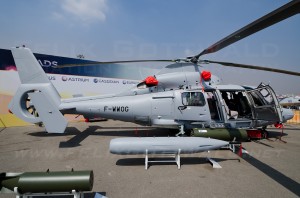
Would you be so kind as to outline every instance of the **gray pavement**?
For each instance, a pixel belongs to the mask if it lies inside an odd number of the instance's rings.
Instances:
[[[283,139],[288,143],[284,143],[274,138],[252,142],[242,143],[251,156],[244,154],[243,159],[228,150],[221,150],[204,153],[182,155],[181,162],[181,170],[178,170],[175,163],[155,164],[151,165],[147,171],[144,168],[144,155],[132,155],[122,156],[109,154],[109,142],[112,138],[136,136],[169,136],[174,135],[166,129],[158,129],[143,127],[130,123],[109,120],[109,121],[90,123],[70,123],[66,133],[61,135],[44,133],[43,128],[32,126],[24,127],[0,128],[0,172],[45,171],[49,169],[53,171],[82,170],[93,170],[95,174],[93,192],[100,192],[108,197],[118,198],[123,197],[139,198],[156,197],[300,197],[300,125],[289,125],[285,127]],[[212,157],[224,168],[220,169],[213,169],[205,159],[206,155]],[[270,135],[275,136],[279,135],[282,130],[270,128]],[[0,195],[0,197],[14,197],[11,195]]]

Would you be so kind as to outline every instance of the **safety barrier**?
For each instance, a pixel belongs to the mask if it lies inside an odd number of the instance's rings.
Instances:
[[[293,110],[294,114],[294,117],[291,119],[287,121],[287,123],[292,124],[300,124],[300,110]]]

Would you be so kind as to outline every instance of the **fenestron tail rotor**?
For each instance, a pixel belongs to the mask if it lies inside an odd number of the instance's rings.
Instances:
[[[25,102],[26,109],[29,113],[35,117],[39,117],[39,115],[35,107],[34,106],[31,102],[31,100],[27,92]]]

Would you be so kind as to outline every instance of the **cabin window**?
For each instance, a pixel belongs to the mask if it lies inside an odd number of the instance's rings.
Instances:
[[[252,113],[250,105],[248,100],[244,91],[223,91],[221,92],[224,103],[226,113],[232,118],[236,119],[237,118],[250,118],[252,117]],[[258,100],[255,102],[259,103],[261,102],[260,99],[261,98],[255,98]]]
[[[202,92],[186,92],[182,93],[182,101],[183,105],[188,106],[204,106],[205,104],[205,100],[204,96]]]

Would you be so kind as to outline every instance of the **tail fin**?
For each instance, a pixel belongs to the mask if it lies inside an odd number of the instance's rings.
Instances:
[[[54,133],[63,133],[67,125],[67,121],[66,120],[59,110],[59,106],[61,103],[61,99],[59,94],[53,85],[50,81],[33,54],[30,49],[21,47],[11,49],[21,82],[21,84],[12,100],[9,105],[9,109],[17,116],[25,121],[32,123],[39,123],[43,122],[45,126],[47,132]]]
[[[50,82],[47,77],[42,68],[29,48],[17,47],[17,48],[13,48],[11,49],[18,72],[21,82],[21,84],[27,84],[46,83],[50,83]]]

